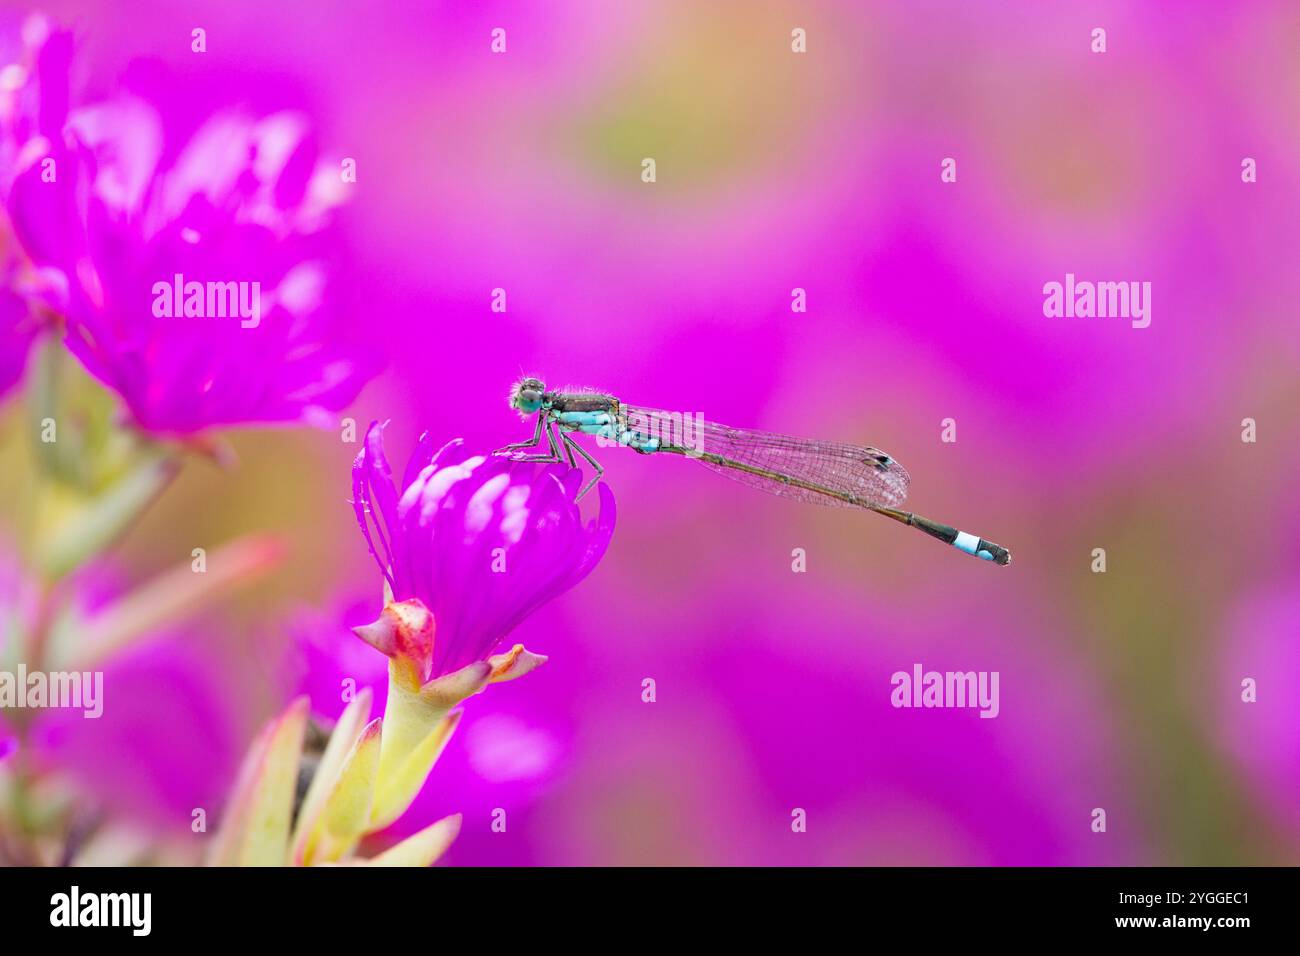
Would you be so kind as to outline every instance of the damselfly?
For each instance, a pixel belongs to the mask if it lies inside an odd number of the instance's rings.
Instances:
[[[578,497],[585,495],[602,477],[604,469],[572,436],[577,433],[625,446],[641,454],[676,454],[694,458],[714,471],[772,494],[823,505],[865,508],[919,530],[968,554],[1003,565],[1010,564],[1010,552],[995,543],[898,508],[906,497],[910,476],[898,462],[877,448],[791,437],[749,429],[733,428],[683,414],[630,405],[609,394],[584,391],[548,391],[542,381],[527,376],[513,386],[509,401],[524,420],[536,417],[533,439],[504,446],[494,453],[525,461],[560,462],[562,450],[571,467],[576,467],[576,452],[595,472]],[[529,453],[528,449],[541,449],[544,434],[548,451]]]

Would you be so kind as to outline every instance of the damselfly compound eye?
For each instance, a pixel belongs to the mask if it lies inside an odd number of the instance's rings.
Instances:
[[[528,377],[517,382],[511,390],[510,399],[510,405],[522,412],[527,413],[535,412],[540,409],[545,390],[545,386],[539,379]]]

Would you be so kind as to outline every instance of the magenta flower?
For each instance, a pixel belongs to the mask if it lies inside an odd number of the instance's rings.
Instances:
[[[580,582],[604,556],[615,526],[615,501],[607,485],[599,485],[599,513],[585,524],[575,499],[581,484],[581,473],[558,464],[541,466],[469,454],[458,439],[433,452],[429,435],[423,435],[407,466],[400,488],[395,487],[382,444],[383,425],[372,423],[353,468],[354,507],[364,536],[382,571],[394,604],[416,600],[431,612],[437,636],[425,658],[421,680],[439,677],[486,659],[527,615]]]
[[[0,399],[22,378],[29,349],[35,333],[35,326],[30,318],[26,303],[19,297],[7,289],[0,289]]]
[[[42,143],[54,117],[66,113],[67,73],[72,40],[66,32],[51,32],[46,19],[33,15],[26,20],[21,31],[21,49],[16,62],[0,67],[0,194],[7,194],[19,164],[31,162],[31,157],[19,155],[24,146]],[[20,253],[7,223],[0,223],[0,398],[21,379],[37,326],[24,296],[35,289],[35,282],[22,275]]]
[[[372,832],[395,823],[417,797],[462,715],[456,705],[493,683],[514,680],[546,662],[546,657],[528,652],[519,642],[503,655],[491,653],[525,617],[584,578],[605,554],[616,521],[613,494],[602,484],[597,517],[584,524],[576,499],[583,475],[559,464],[543,466],[468,454],[457,439],[435,453],[426,433],[408,463],[400,488],[395,486],[382,444],[383,425],[372,423],[353,467],[353,498],[358,522],[385,579],[385,605],[378,620],[353,632],[388,657],[388,687],[378,751]],[[369,707],[370,691],[364,688],[348,707]]]
[[[21,75],[26,85],[4,130],[6,203],[15,233],[46,286],[42,302],[66,321],[68,346],[92,374],[120,394],[136,424],[155,433],[186,434],[221,425],[286,422],[323,423],[354,398],[371,370],[342,351],[328,280],[326,223],[346,188],[339,169],[319,164],[305,120],[286,112],[258,119],[234,111],[213,115],[184,143],[152,104],[128,95],[68,112],[66,34],[55,34],[57,51],[35,57],[42,69]]]
[[[20,48],[15,57],[5,56],[6,63],[0,63],[0,186],[7,194],[17,169],[38,159],[37,154],[49,151],[45,144],[57,138],[68,112],[68,79],[73,47],[70,31],[54,29],[43,15],[33,14],[25,19],[21,27]],[[27,149],[30,155],[21,155]]]

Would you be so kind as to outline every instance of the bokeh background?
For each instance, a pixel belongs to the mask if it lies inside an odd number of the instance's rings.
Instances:
[[[422,429],[491,448],[526,436],[504,396],[521,371],[735,424],[881,446],[912,471],[912,508],[1007,544],[1016,562],[1005,570],[969,560],[876,517],[789,503],[732,484],[688,462],[603,452],[620,519],[609,555],[587,581],[528,620],[517,637],[552,659],[539,673],[475,699],[406,827],[464,812],[450,864],[1270,864],[1295,862],[1300,844],[1300,320],[1300,152],[1300,8],[1289,2],[1134,4],[849,2],[223,3],[45,3],[44,10],[78,30],[77,88],[94,97],[129,79],[187,91],[195,121],[221,104],[304,111],[327,153],[356,159],[357,181],[342,220],[343,297],[354,329],[386,362],[347,417],[389,419],[388,452],[400,462]],[[274,532],[289,544],[279,572],[119,664],[108,686],[132,702],[66,734],[67,766],[84,790],[152,832],[188,839],[191,807],[218,805],[251,734],[303,682],[383,673],[345,629],[379,610],[378,579],[348,506],[351,445],[335,430],[236,431],[237,468],[195,461],[116,553],[116,574],[140,581],[246,532]],[[891,708],[890,675],[912,666],[1001,672],[1001,716]],[[1152,282],[1152,322],[1044,318],[1042,285],[1065,276]],[[15,503],[30,456],[19,399],[2,409],[0,496]],[[489,52],[492,28],[506,28],[507,54]],[[207,30],[208,53],[189,51],[193,27]],[[957,159],[958,182],[940,182],[942,158]],[[1090,52],[1092,28],[1107,29],[1107,53]],[[807,54],[790,52],[793,28],[807,30]],[[790,311],[793,287],[807,289],[807,313]],[[1245,677],[1259,682],[1258,703],[1240,701]],[[1257,160],[1258,182],[1241,182],[1242,158]],[[640,181],[642,158],[656,159],[657,183]],[[807,573],[791,573],[792,549],[806,549]],[[807,833],[791,832],[793,809],[807,811]],[[1093,808],[1107,810],[1107,832],[1091,831]],[[957,442],[940,441],[943,419],[956,419]],[[492,289],[506,289],[507,312],[491,311]],[[1245,417],[1257,420],[1258,442],[1241,441]],[[491,831],[493,809],[507,810],[507,832]],[[1106,549],[1107,572],[1093,573],[1093,548]],[[657,702],[642,702],[643,679],[656,680]],[[22,506],[2,510],[16,535]]]

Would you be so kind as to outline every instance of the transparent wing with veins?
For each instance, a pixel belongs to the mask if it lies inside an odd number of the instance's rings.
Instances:
[[[722,458],[722,462],[699,456],[702,465],[734,480],[775,495],[830,506],[848,507],[867,503],[896,508],[905,500],[911,478],[904,467],[885,453],[873,447],[807,439],[730,426],[666,411],[625,405],[620,408],[629,428],[658,437],[663,445]],[[827,490],[831,494],[782,482],[780,478],[744,470],[748,468],[795,479]],[[837,495],[849,496],[857,501],[845,500]]]

